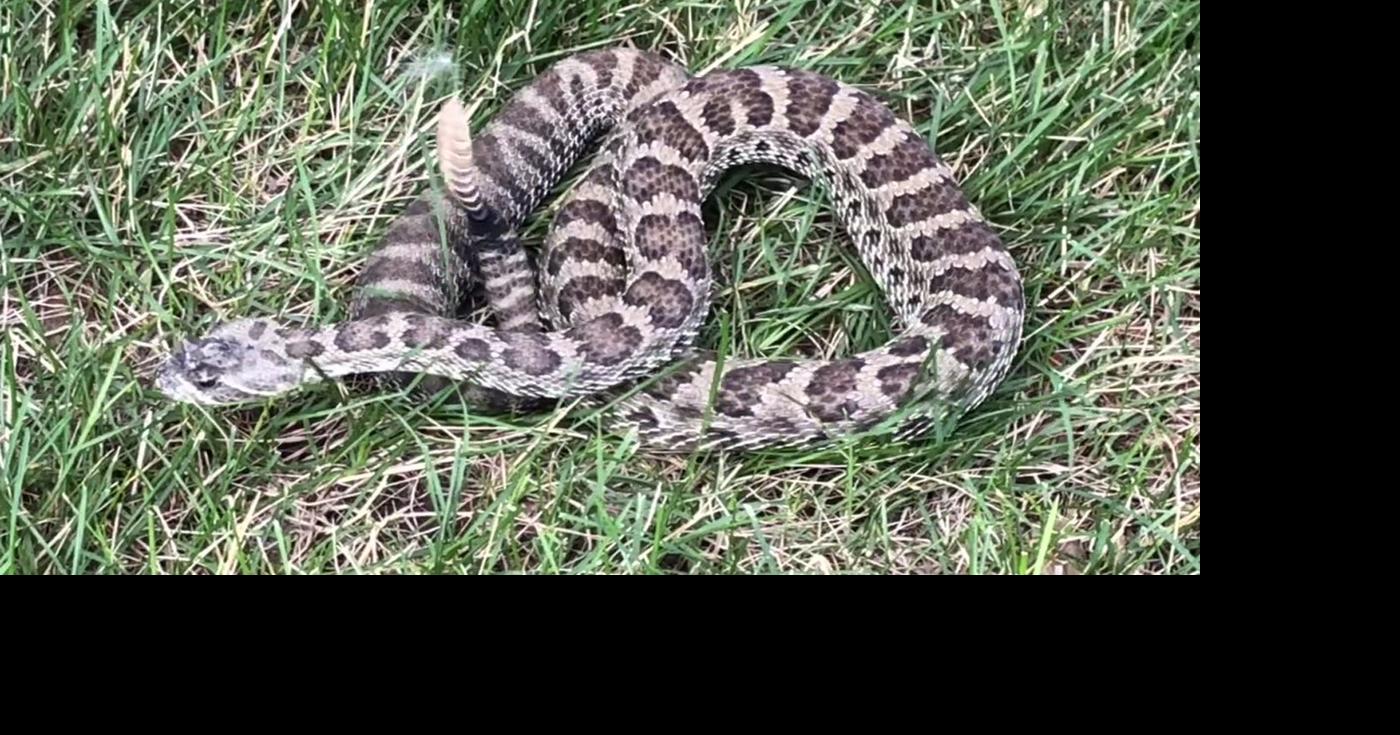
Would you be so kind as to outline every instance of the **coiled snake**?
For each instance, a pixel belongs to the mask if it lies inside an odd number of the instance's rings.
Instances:
[[[308,330],[254,317],[227,322],[177,348],[158,372],[157,385],[171,399],[209,405],[265,399],[325,379],[372,372],[434,391],[457,386],[466,400],[493,407],[629,391],[612,406],[616,429],[636,428],[643,445],[660,452],[790,446],[851,435],[897,414],[897,434],[924,432],[934,420],[978,405],[1006,375],[1020,339],[1024,306],[1020,274],[999,237],[968,200],[923,137],[867,92],[808,71],[770,67],[719,70],[696,77],[656,54],[620,48],[583,53],[559,61],[512,98],[478,136],[469,135],[467,114],[455,100],[445,104],[437,123],[438,159],[447,195],[423,195],[395,220],[360,276],[350,320]],[[839,219],[896,314],[897,333],[880,348],[838,360],[716,358],[691,345],[707,315],[712,279],[700,206],[724,171],[749,162],[775,164],[828,186]],[[538,256],[538,277],[515,233],[593,140],[603,142],[594,163],[558,211]],[[461,288],[475,277],[484,288],[495,326],[458,320]]]

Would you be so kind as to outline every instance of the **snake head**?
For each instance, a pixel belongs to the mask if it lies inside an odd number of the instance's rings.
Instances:
[[[238,320],[221,325],[204,337],[185,341],[177,347],[157,371],[155,383],[159,391],[172,400],[203,405],[227,405],[260,400],[290,391],[302,382],[305,370],[303,361],[287,357],[284,340],[270,324],[262,320]]]

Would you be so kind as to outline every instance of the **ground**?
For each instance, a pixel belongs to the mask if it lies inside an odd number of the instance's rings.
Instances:
[[[1200,11],[1199,2],[737,2],[429,3],[389,0],[343,10],[292,1],[284,3],[12,5],[0,12],[0,177],[0,569],[7,573],[899,573],[1200,574]],[[825,73],[873,91],[927,135],[1005,238],[1026,279],[1025,340],[1008,381],[950,433],[903,446],[878,439],[812,451],[655,459],[601,429],[594,413],[578,407],[516,417],[486,416],[389,394],[326,386],[262,407],[209,411],[164,403],[149,385],[152,369],[172,343],[221,319],[253,315],[323,323],[344,316],[351,281],[390,219],[431,181],[433,114],[454,90],[469,101],[478,127],[516,88],[568,53],[617,43],[658,50],[695,69],[784,63]],[[727,179],[707,207],[719,284],[704,340],[744,355],[845,354],[883,341],[889,313],[833,222],[825,192],[775,172],[741,171]],[[536,240],[548,224],[548,209],[531,226]]]

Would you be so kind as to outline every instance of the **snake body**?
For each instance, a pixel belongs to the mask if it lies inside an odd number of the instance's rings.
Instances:
[[[899,432],[914,435],[948,414],[974,408],[1004,379],[1019,343],[1024,305],[1020,275],[1005,246],[921,135],[871,94],[808,70],[773,67],[724,69],[697,76],[653,53],[619,48],[588,52],[560,60],[512,97],[478,135],[470,135],[466,112],[456,100],[446,103],[437,122],[438,159],[447,194],[420,198],[394,221],[360,277],[348,321],[308,330],[254,318],[229,322],[178,348],[159,373],[158,385],[173,399],[205,404],[237,403],[276,395],[319,380],[364,373],[419,379],[432,389],[459,385],[469,400],[485,403],[590,397],[631,389],[612,406],[616,429],[636,429],[643,444],[663,452],[789,446],[851,435],[898,414]],[[877,349],[838,359],[725,359],[691,346],[707,314],[712,279],[700,206],[724,172],[751,163],[775,164],[828,186],[839,220],[896,315],[896,333]],[[602,143],[591,167],[562,203],[533,268],[515,233],[592,142]],[[475,277],[482,285],[496,323],[483,326],[456,318],[463,285]]]

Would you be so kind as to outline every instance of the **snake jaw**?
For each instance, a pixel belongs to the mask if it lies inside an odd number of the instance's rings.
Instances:
[[[304,364],[285,355],[283,341],[263,322],[256,320],[240,320],[222,325],[203,338],[187,340],[174,350],[155,375],[155,386],[165,396],[176,401],[200,405],[228,405],[264,399],[291,390],[303,382]]]

